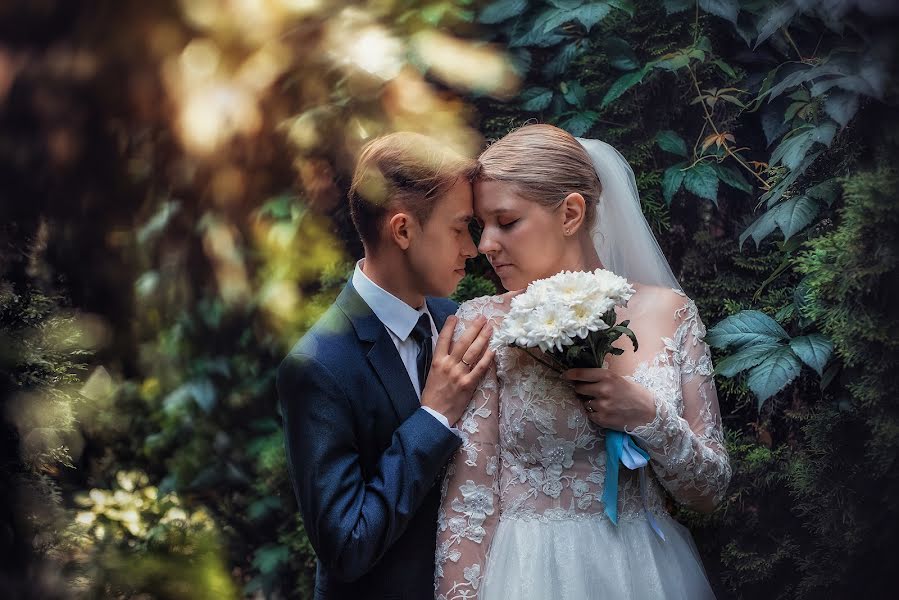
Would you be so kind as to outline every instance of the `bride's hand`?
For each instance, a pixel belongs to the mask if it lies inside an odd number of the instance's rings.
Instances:
[[[562,378],[573,383],[575,391],[582,400],[586,414],[593,423],[605,428],[621,431],[649,423],[655,418],[656,410],[653,396],[647,389],[604,368],[582,368],[568,370],[560,374]]]

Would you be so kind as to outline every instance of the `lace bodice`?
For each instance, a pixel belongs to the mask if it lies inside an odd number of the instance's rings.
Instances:
[[[439,600],[474,598],[484,574],[492,536],[500,519],[606,519],[601,499],[605,472],[604,432],[589,420],[571,385],[519,349],[506,347],[498,349],[495,362],[480,384],[467,411],[458,424],[464,443],[450,465],[443,486],[438,522],[435,589]],[[657,411],[653,421],[629,431],[649,454],[652,473],[647,491],[648,511],[665,514],[665,489],[679,502],[690,505],[714,504],[724,495],[731,473],[724,443],[709,351],[703,340],[705,330],[694,303],[679,291],[664,291],[675,300],[667,329],[653,341],[638,333],[642,359],[628,378],[653,392]],[[460,306],[456,338],[470,321],[482,314],[496,326],[509,309],[509,295],[477,298]],[[637,471],[621,469],[619,477],[619,519],[646,519]]]

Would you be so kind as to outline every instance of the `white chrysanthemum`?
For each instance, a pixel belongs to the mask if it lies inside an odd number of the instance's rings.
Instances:
[[[609,324],[603,321],[603,316],[616,306],[625,306],[634,292],[627,280],[608,271],[598,269],[592,272],[562,272],[548,278],[532,282],[525,292],[512,299],[510,309],[501,326],[493,336],[492,346],[496,348],[505,345],[525,347],[538,347],[545,352],[551,349],[561,350],[579,338],[586,338],[589,333],[609,328]]]

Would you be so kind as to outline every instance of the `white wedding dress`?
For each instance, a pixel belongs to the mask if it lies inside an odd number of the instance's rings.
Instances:
[[[617,526],[604,513],[602,498],[606,456],[603,431],[589,421],[570,384],[517,348],[502,347],[459,424],[465,442],[448,469],[439,516],[435,590],[439,600],[474,599],[488,600],[701,599],[714,597],[689,531],[670,517],[665,507],[665,490],[679,503],[711,506],[723,497],[731,472],[725,448],[708,347],[703,340],[705,330],[694,303],[677,290],[647,287],[638,289],[627,309],[640,345],[639,352],[609,367],[654,393],[656,419],[629,432],[650,455],[644,499],[638,472],[620,467]],[[509,294],[471,300],[460,306],[456,337],[477,315],[485,315],[496,327],[509,308]],[[649,524],[646,511],[651,511],[665,539],[661,539]]]

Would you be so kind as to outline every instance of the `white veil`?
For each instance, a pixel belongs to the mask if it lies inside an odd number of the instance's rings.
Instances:
[[[600,260],[604,268],[633,282],[670,288],[681,289],[642,211],[634,174],[626,159],[612,146],[599,140],[576,138],[589,154],[602,186],[602,191],[597,205],[596,218],[591,235]]]

